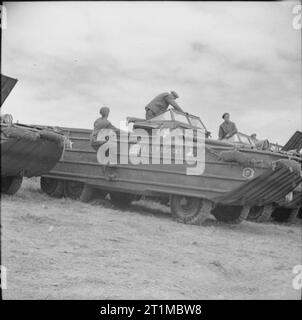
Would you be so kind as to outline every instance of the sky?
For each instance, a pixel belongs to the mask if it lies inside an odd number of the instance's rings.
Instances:
[[[257,137],[284,144],[296,130],[301,129],[302,118],[301,43],[301,31],[293,28],[293,6],[299,2],[187,2],[28,2],[4,3],[7,14],[7,28],[2,31],[2,73],[18,79],[18,83],[2,107],[1,113],[11,113],[14,119],[22,123],[84,128],[91,128],[101,106],[105,105],[111,107],[110,120],[116,126],[128,116],[144,117],[146,104],[156,95],[163,92],[174,90],[179,94],[178,104],[187,112],[200,116],[213,138],[217,137],[222,114],[228,112],[240,131],[248,134],[257,133]]]

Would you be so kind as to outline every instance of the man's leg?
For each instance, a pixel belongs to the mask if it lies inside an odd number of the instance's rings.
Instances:
[[[148,120],[154,117],[155,115],[153,111],[149,109],[147,109],[146,112],[146,117],[145,115],[146,119],[147,120]]]

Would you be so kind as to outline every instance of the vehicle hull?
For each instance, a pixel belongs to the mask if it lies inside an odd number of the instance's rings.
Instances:
[[[39,176],[50,171],[60,159],[64,150],[64,136],[51,130],[40,130],[30,126],[10,125],[3,125],[1,127],[1,177],[14,176],[20,175],[28,177]]]
[[[146,164],[134,165],[130,164],[100,165],[97,160],[96,152],[90,147],[89,140],[90,130],[70,128],[62,128],[73,144],[72,149],[66,149],[64,156],[50,172],[43,176],[64,180],[79,181],[97,188],[110,191],[111,190],[144,195],[181,195],[208,199],[216,203],[231,205],[256,205],[264,201],[274,202],[283,197],[292,190],[301,178],[298,173],[287,168],[274,168],[273,163],[281,159],[288,159],[285,155],[255,150],[239,150],[245,156],[252,160],[253,166],[249,163],[239,163],[235,161],[226,161],[221,158],[221,152],[234,150],[233,146],[210,139],[206,139],[205,160],[205,172],[201,175],[186,175],[187,166],[183,164]],[[242,196],[230,198],[234,190],[240,190],[243,186],[253,194],[261,187],[261,192],[247,200]],[[251,183],[257,179],[266,175],[271,179],[269,184],[264,178],[257,183]],[[246,177],[243,172],[252,169],[253,177]],[[267,200],[263,199],[263,191]],[[277,185],[278,191],[274,190]]]

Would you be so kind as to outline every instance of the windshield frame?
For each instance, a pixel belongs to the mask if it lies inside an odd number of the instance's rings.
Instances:
[[[188,117],[189,120],[192,127],[193,127],[207,131],[207,130],[204,124],[200,118],[200,117],[192,115],[189,114]],[[196,126],[193,124],[191,119],[194,119],[199,121],[200,125],[200,127],[198,126]]]
[[[184,125],[188,126],[188,125],[190,126],[191,124],[187,116],[187,115],[182,112],[178,111],[174,109],[170,109],[171,113],[171,114],[173,121],[184,124]],[[175,115],[179,115],[184,117],[185,118],[187,122],[179,121],[181,120],[176,119]]]
[[[255,145],[251,142],[251,138],[250,140],[249,136],[239,132],[238,134],[240,141],[244,144]],[[245,138],[245,142],[244,140]],[[249,142],[246,142],[247,141]]]
[[[160,121],[165,122],[174,121],[172,122],[177,122],[186,126],[186,127],[190,127],[207,132],[207,128],[206,127],[200,118],[200,117],[190,114],[184,113],[174,109],[169,109],[152,118],[147,121],[153,122],[157,122]],[[194,119],[198,120],[200,125],[198,126],[194,125],[192,121]],[[162,119],[158,118],[164,115],[166,116],[163,117],[168,117],[165,114],[169,114],[168,119]],[[176,118],[177,114],[183,117],[182,121]],[[186,122],[184,122],[184,119],[186,119]]]

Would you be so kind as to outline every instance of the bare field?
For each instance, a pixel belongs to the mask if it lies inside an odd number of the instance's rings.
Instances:
[[[3,299],[181,299],[299,299],[302,293],[292,288],[293,266],[301,263],[302,247],[302,237],[301,224],[292,225],[272,223],[258,224],[245,221],[240,225],[225,225],[209,219],[204,226],[193,226],[180,224],[172,220],[168,210],[152,202],[137,202],[126,210],[115,209],[108,201],[97,201],[87,204],[67,199],[54,199],[42,193],[39,187],[39,179],[27,179],[18,193],[14,197],[3,196],[1,200],[2,248],[2,263],[7,269],[7,289],[3,291]]]

